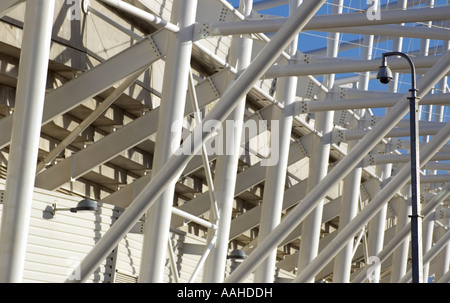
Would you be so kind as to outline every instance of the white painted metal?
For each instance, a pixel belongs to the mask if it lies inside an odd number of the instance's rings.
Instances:
[[[225,151],[223,154],[218,156],[216,162],[216,171],[214,181],[214,187],[217,194],[217,199],[219,214],[217,219],[218,231],[212,235],[211,242],[215,240],[215,246],[205,264],[203,282],[214,283],[218,283],[223,282],[225,275],[225,266],[228,254],[229,232],[231,223],[236,181],[236,175],[241,146],[240,145],[243,127],[246,99],[246,95],[238,100],[238,104],[233,111],[227,118],[226,121],[232,121],[236,124],[231,128],[227,127],[226,122],[222,124],[222,140],[219,141],[219,150]],[[230,54],[230,62],[235,66],[238,73],[243,71],[249,65],[251,60],[252,42],[251,37],[247,35],[241,36],[236,35],[232,38]],[[250,15],[252,8],[252,1],[244,0],[240,2],[240,9],[245,18]]]
[[[238,281],[251,272],[254,268],[267,254],[267,250],[278,243],[296,226],[300,223],[309,212],[313,210],[317,201],[325,196],[321,188],[323,187],[327,188],[336,183],[342,177],[348,173],[361,158],[365,154],[371,150],[383,136],[387,129],[389,129],[399,121],[401,116],[408,111],[408,107],[406,95],[397,102],[388,115],[383,118],[382,123],[377,124],[347,155],[321,182],[321,186],[315,188],[304,198],[300,204],[293,209],[291,211],[278,226],[266,239],[253,253],[236,271],[231,274],[227,281]],[[417,86],[420,87],[419,96],[427,93],[438,79],[445,75],[448,71],[448,60],[450,60],[450,53],[446,53],[421,80]],[[297,276],[296,281],[310,281],[318,271],[317,267],[325,263],[319,254],[302,272],[301,274]],[[337,253],[336,246],[328,246],[320,253],[325,257],[325,250],[330,254]],[[344,229],[349,231],[353,237],[352,222]],[[336,238],[332,241],[342,244],[341,239]],[[354,222],[361,215],[362,211],[358,217],[351,221]],[[382,190],[385,191],[390,188],[386,187]],[[368,212],[369,206],[364,209]],[[427,162],[424,159],[421,163]],[[343,231],[339,234],[343,236]]]
[[[16,100],[16,109],[14,114],[13,127],[11,136],[12,140],[10,148],[11,153],[5,191],[5,202],[3,211],[0,238],[0,282],[22,282],[31,207],[38,149],[47,75],[53,15],[55,6],[55,1],[41,1],[27,1],[26,8],[23,42]]]
[[[410,55],[417,68],[421,109],[420,132],[421,174],[420,178],[423,221],[423,279],[434,277],[434,282],[449,282],[449,234],[443,232],[448,225],[449,164],[448,77],[450,73],[448,1],[436,0],[388,2],[380,6],[368,2],[304,1],[291,18],[265,14],[262,9],[275,7],[286,16],[288,2],[297,7],[298,0],[242,1],[240,9],[233,0],[198,0],[196,17],[191,19],[186,43],[177,41],[184,29],[182,17],[191,1],[137,0],[56,1],[50,51],[46,59],[50,59],[47,71],[46,88],[42,117],[28,143],[39,141],[38,159],[29,168],[38,167],[32,203],[26,254],[17,258],[24,266],[22,282],[151,282],[313,282],[410,282],[407,265],[411,225],[407,210],[409,181],[408,168],[410,145],[405,91],[411,69],[403,58],[389,58],[389,64],[396,76],[388,87],[379,86],[375,77],[382,51],[402,51]],[[12,152],[17,127],[13,118],[23,112],[18,103],[24,66],[31,71],[33,66],[19,60],[20,52],[33,43],[21,26],[33,20],[25,17],[28,2],[5,0],[0,6],[0,64],[0,211],[6,216],[4,181],[14,169],[15,156],[31,153]],[[221,136],[202,127],[208,123],[225,126],[226,119],[245,121],[245,132],[237,131],[241,139],[220,143],[225,150],[235,149],[233,155],[222,155],[217,145]],[[78,202],[77,196],[97,200],[102,209],[95,213],[57,212],[50,218],[52,204],[69,208]],[[173,123],[184,122],[176,131],[175,146],[182,155],[169,157]],[[232,262],[225,256],[237,247],[249,256],[241,263]],[[164,214],[154,219],[144,215],[158,209],[164,199]],[[236,39],[252,44],[232,53]],[[271,153],[279,160],[266,168]],[[289,42],[298,38],[299,43],[289,48]],[[208,113],[203,121],[197,113]]]
[[[165,31],[155,33],[153,38],[146,39],[115,56],[62,86],[46,95],[42,120],[43,124],[50,122],[51,120],[75,107],[85,100],[94,96],[124,78],[155,61],[165,54],[166,49],[161,42],[168,38]],[[0,146],[4,147],[9,143],[11,139],[12,124],[13,116],[8,116],[0,120],[0,124],[5,133],[1,137]],[[156,45],[154,41],[158,41]]]
[[[368,207],[365,208],[345,229],[345,231],[349,231],[351,237],[353,234],[352,230],[353,225],[361,225],[372,217],[365,218],[363,217],[372,211],[373,215],[381,206],[377,204],[383,204],[383,202],[387,200],[386,194],[387,196],[392,187],[399,187],[406,182],[402,179],[407,178],[408,170],[408,166],[404,166],[400,171],[380,192]],[[424,149],[421,158],[425,162],[439,147],[439,142],[440,139],[437,134],[436,136]],[[331,255],[334,254],[337,247],[335,246],[330,246],[320,253],[324,259],[327,254]],[[318,256],[309,266],[311,271],[317,271],[314,267],[318,262],[322,262],[324,260]],[[345,236],[350,237],[343,231],[332,241],[335,243],[339,243]],[[450,127],[448,123],[439,135],[443,136],[445,142],[448,137],[445,133],[449,130],[446,129]],[[306,273],[305,269],[305,278],[301,276],[297,277],[297,281],[301,281],[303,279],[307,279],[308,275],[312,275],[312,273]],[[362,222],[358,222],[358,220],[365,220]],[[374,203],[376,199],[378,203]],[[395,178],[396,182],[393,182]],[[375,210],[371,209],[375,207]]]
[[[322,137],[314,137],[312,145],[312,149],[309,164],[308,193],[318,187],[322,180],[328,174],[328,160],[330,156],[331,140],[331,133],[333,129],[333,123],[334,111],[318,112],[315,124],[316,130],[322,133]],[[316,208],[306,217],[302,224],[302,239],[299,252],[298,269],[299,273],[316,257],[319,251],[319,244],[322,222],[322,217],[324,200],[322,199],[316,204]],[[327,57],[332,58],[337,57],[339,48],[339,33],[331,33],[328,43]],[[331,91],[334,87],[335,74],[326,74],[324,80],[325,86]],[[332,10],[334,14],[342,14],[343,8],[343,0],[336,0],[332,2],[336,5]],[[315,282],[312,278],[309,282]]]
[[[36,169],[36,173],[39,173],[44,167],[50,163],[70,144],[76,139],[78,135],[82,132],[100,116],[124,91],[139,77],[143,70],[141,70],[130,76],[110,95],[84,120],[56,147],[39,163]]]
[[[379,258],[380,262],[384,262],[391,253],[409,236],[410,228],[410,222],[408,222],[401,232],[397,232],[394,238],[388,243],[384,247],[384,248],[375,256]],[[443,201],[447,198],[450,193],[450,183],[446,183],[446,185],[442,187],[442,191],[430,200],[425,206],[422,210],[423,218],[428,218],[432,217],[432,211]],[[352,281],[357,283],[362,282],[367,278],[367,271],[368,267],[364,267],[356,276]]]
[[[332,28],[350,27],[354,26],[387,24],[409,22],[415,22],[435,20],[446,20],[450,11],[450,8],[426,8],[408,11],[406,14],[404,10],[395,10],[383,12],[383,18],[373,20],[369,20],[365,14],[355,13],[351,14],[326,16],[316,16],[305,26],[305,30],[322,30],[326,31]],[[210,25],[212,35],[225,35],[266,32],[276,32],[286,22],[287,18],[277,18],[279,19],[258,20],[241,22],[227,23],[222,23],[218,22]]]
[[[377,71],[380,64],[380,59],[366,60],[344,60],[346,59],[335,62],[315,63],[290,65],[276,66],[271,67],[265,75],[265,77],[270,78],[285,76],[296,76],[317,75],[339,73],[364,72],[369,71]],[[440,56],[431,56],[425,57],[416,57],[414,60],[416,68],[425,67],[431,67]],[[393,58],[389,60],[389,66],[393,71],[410,69],[408,63],[404,60]]]
[[[450,239],[450,231],[446,230],[445,232],[436,243],[428,252],[424,254],[423,258],[423,262],[425,263],[429,263],[432,259],[438,255],[440,251],[444,249],[444,253]],[[405,283],[410,282],[411,278],[411,270],[410,270],[400,279],[399,283]],[[442,275],[441,273],[438,278],[439,280],[442,276]]]
[[[127,12],[136,17],[155,25],[159,28],[164,28],[170,31],[175,33],[179,31],[179,27],[165,20],[164,20],[157,16],[145,11],[138,8],[126,2],[119,0],[100,0],[107,4],[115,7],[119,9]]]
[[[72,156],[42,172],[36,178],[36,186],[42,188],[51,189],[55,189],[67,182],[84,174],[92,168],[105,162],[116,156],[125,150],[140,143],[145,140],[157,131],[158,116],[160,111],[159,106],[158,108],[137,119],[103,139],[91,145]],[[217,98],[217,90],[212,90],[208,80],[205,80],[198,89],[202,89],[203,96],[199,100],[200,105],[206,105]],[[185,114],[190,113],[190,110],[186,110]],[[222,79],[221,75],[217,75],[219,79]],[[188,104],[186,108],[191,108]],[[104,147],[109,146],[109,148]]]
[[[117,243],[120,238],[131,228],[136,220],[142,216],[143,212],[152,205],[159,196],[165,189],[167,185],[167,179],[172,180],[180,176],[181,171],[192,157],[194,153],[201,149],[203,142],[201,142],[209,137],[205,136],[202,140],[196,141],[190,144],[192,152],[190,155],[184,155],[171,158],[156,175],[154,179],[147,185],[145,190],[139,195],[107,233],[102,238],[96,246],[85,258],[80,265],[82,277],[80,281],[84,281],[89,274],[93,271],[103,257],[108,254]],[[222,99],[210,112],[205,119],[221,121],[225,119],[232,111],[234,107],[229,104],[237,105],[237,100],[239,100],[249,91],[256,81],[255,79],[259,79],[282,51],[294,37],[296,35],[296,31],[300,30],[320,7],[323,1],[318,2],[314,1],[306,1],[296,12],[294,16],[290,19],[271,40],[248,68],[244,70],[238,78],[228,90],[226,95]],[[169,178],[161,178],[161,176],[167,174]]]
[[[362,171],[362,163],[360,163],[344,178],[343,191],[341,205],[341,210],[339,218],[340,223],[339,225],[338,232],[356,216],[360,202],[360,191]],[[353,241],[350,241],[335,258],[334,262],[333,277],[333,282],[342,283],[346,283],[350,282],[350,277],[353,255],[354,255],[353,251],[355,250]],[[364,42],[365,47],[364,50],[363,58],[370,60],[372,56],[373,36],[366,36]],[[367,73],[360,75],[359,84],[359,89],[364,90],[368,90],[369,78],[369,74]],[[357,111],[360,117],[359,121],[353,124],[355,129],[360,129],[364,128],[364,123],[365,109]],[[348,150],[350,150],[358,143],[352,140],[348,145]]]
[[[272,156],[277,154],[277,162],[266,169],[265,183],[262,206],[258,241],[261,241],[280,223],[283,206],[283,202],[286,179],[287,166],[289,158],[289,150],[291,142],[292,117],[282,115],[275,107],[272,113],[272,120],[279,120],[279,134],[272,131],[271,135],[273,139],[271,149]],[[282,102],[285,107],[291,105],[295,100],[297,81],[297,77],[288,77],[286,78],[280,78],[277,84],[277,90],[276,99]],[[272,283],[274,279],[277,254],[277,250],[275,248],[269,257],[265,260],[255,272],[255,282],[260,283]],[[298,36],[289,46],[288,52],[290,59],[287,64],[292,64],[296,59],[298,43]],[[290,15],[300,5],[302,1],[292,0],[289,4]],[[277,135],[277,140],[274,139]]]
[[[190,69],[190,61],[192,49],[193,31],[192,26],[195,20],[197,5],[197,0],[188,0],[190,1],[176,2],[173,8],[173,19],[179,21],[180,30],[168,41],[168,53],[166,57],[165,76],[162,93],[162,102],[160,108],[154,160],[152,170],[152,177],[155,177],[157,173],[174,152],[173,148],[174,142],[178,143],[181,139],[181,124],[175,129],[176,121],[183,121]],[[141,264],[139,278],[139,283],[162,282],[164,265],[166,258],[167,245],[160,245],[167,242],[169,238],[170,222],[175,186],[173,180],[151,209],[146,214]]]

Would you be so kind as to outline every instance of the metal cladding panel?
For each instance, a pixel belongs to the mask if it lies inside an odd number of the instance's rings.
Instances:
[[[55,202],[58,209],[75,207],[81,198],[73,197],[53,192],[36,189],[34,193],[29,229],[23,281],[32,283],[37,282],[51,283],[64,282],[74,268],[93,247],[115,219],[118,212],[108,205],[101,206],[96,213],[72,213],[68,211],[57,211],[53,218],[51,211]],[[109,256],[100,265],[86,282],[110,282],[113,259]],[[0,180],[0,189],[4,188],[4,180]],[[0,213],[3,209],[3,205],[0,205]]]
[[[189,282],[205,248],[206,242],[204,238],[198,237],[191,234],[187,234],[178,230],[172,230],[170,235],[180,283],[185,283]],[[130,232],[118,245],[117,257],[115,265],[113,283],[137,283],[139,278],[139,270],[142,248],[142,234],[137,230]],[[175,283],[174,271],[172,270],[168,257],[164,270],[163,283]],[[193,282],[197,283],[202,282],[202,267]],[[228,260],[226,267],[226,274],[228,275],[231,269],[231,264]],[[252,274],[245,282],[253,282]]]
[[[139,276],[139,270],[142,248],[142,235],[139,231],[136,233],[128,233],[126,237],[119,243],[118,248],[117,260],[114,273],[114,283],[134,283],[138,282]],[[193,252],[184,250],[184,244],[189,247],[203,245],[205,241],[197,237],[193,237],[178,231],[169,233],[171,239],[180,282],[188,282],[201,256],[197,252],[202,248],[198,249]],[[164,273],[163,282],[168,283],[175,283],[174,273],[171,268],[169,259],[167,259]],[[201,282],[201,270],[195,282]]]

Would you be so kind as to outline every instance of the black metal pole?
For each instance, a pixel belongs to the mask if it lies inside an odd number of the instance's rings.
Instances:
[[[411,244],[412,266],[412,283],[419,283],[423,282],[422,240],[422,217],[420,213],[420,208],[419,199],[420,195],[419,152],[418,145],[419,141],[418,120],[418,107],[417,92],[415,80],[415,68],[413,62],[406,54],[399,52],[389,52],[383,54],[383,63],[386,56],[400,56],[404,58],[409,62],[411,69],[411,90],[410,88],[411,97],[409,97],[410,113],[410,146],[411,168],[411,194],[412,214],[410,215],[411,221]]]
[[[412,273],[412,283],[419,283],[423,282],[422,250],[421,239],[422,216],[420,214],[420,207],[419,203],[420,191],[418,153],[419,153],[418,146],[418,119],[417,114],[418,108],[416,100],[416,90],[411,88],[411,97],[409,98],[410,104],[410,128],[411,144],[410,148],[411,158],[411,194],[412,204],[411,225]]]

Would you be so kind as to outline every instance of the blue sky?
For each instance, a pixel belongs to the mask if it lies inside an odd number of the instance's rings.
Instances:
[[[307,52],[319,48],[326,47],[327,33],[317,32],[308,32],[306,33],[301,33],[299,37],[299,45],[298,49],[302,52]],[[350,13],[360,9],[367,9],[367,0],[344,0],[343,13]],[[392,40],[388,40],[390,41],[375,43],[373,53],[373,59],[380,58],[383,52],[392,50]],[[402,45],[402,52],[408,52],[420,49],[420,40],[416,39],[404,38]],[[283,5],[281,6],[261,11],[259,13],[288,17],[289,5]],[[362,47],[357,47],[352,50],[340,52],[339,57],[354,59],[361,59]],[[410,87],[410,75],[400,75],[398,92],[407,92]],[[362,38],[362,35],[350,34],[342,34],[340,38],[340,43],[351,41]],[[382,85],[375,79],[370,81],[369,90],[376,90],[385,91],[388,86]],[[323,5],[317,14],[327,14],[331,12],[332,6],[330,0]],[[435,6],[443,6],[447,5],[447,0],[435,0]],[[430,47],[442,45],[442,41],[430,40]],[[380,0],[381,5],[390,4],[397,2],[390,0]],[[424,6],[426,1],[424,0],[412,0],[413,3]],[[384,109],[374,109],[374,114],[381,115],[384,113]],[[239,4],[239,0],[228,0],[236,8]],[[337,74],[336,78],[351,76],[357,74]],[[445,121],[448,121],[448,113],[446,113]],[[254,1],[255,3],[261,1]]]

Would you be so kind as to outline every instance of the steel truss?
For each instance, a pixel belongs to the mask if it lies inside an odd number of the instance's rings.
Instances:
[[[13,95],[0,101],[0,147],[9,160],[0,162],[7,170],[0,239],[0,282],[22,282],[33,187],[85,196],[125,210],[80,263],[80,279],[65,282],[84,282],[137,223],[144,222],[139,282],[162,282],[168,257],[177,282],[182,280],[178,273],[175,254],[169,238],[171,229],[192,233],[204,239],[205,246],[188,282],[277,282],[280,269],[290,282],[410,282],[410,172],[408,113],[409,64],[400,58],[388,59],[395,78],[386,88],[377,84],[374,74],[381,64],[381,52],[402,51],[410,55],[416,68],[419,106],[420,210],[423,222],[422,282],[432,276],[435,282],[450,282],[449,184],[450,94],[447,78],[450,72],[450,3],[436,0],[400,1],[375,7],[346,7],[343,0],[269,0],[261,1],[241,0],[238,5],[222,0],[175,0],[171,1],[129,0],[76,1],[74,7],[48,0],[10,1],[0,3],[1,31],[13,26],[12,34],[21,36],[23,42],[14,44],[6,33],[0,51],[2,96]],[[248,254],[245,260],[230,271],[228,256],[236,248]],[[279,8],[288,3],[290,11],[283,17],[265,14],[264,8]],[[313,49],[301,51],[310,36],[318,36],[321,44]],[[86,31],[90,22],[96,26],[100,47]]]

